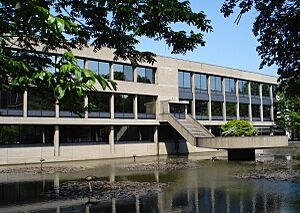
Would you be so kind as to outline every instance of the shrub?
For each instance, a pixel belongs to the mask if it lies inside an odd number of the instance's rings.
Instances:
[[[257,129],[253,127],[251,123],[247,121],[239,120],[231,120],[233,121],[229,121],[225,124],[221,126],[222,137],[223,136],[252,136],[256,134],[257,134]]]

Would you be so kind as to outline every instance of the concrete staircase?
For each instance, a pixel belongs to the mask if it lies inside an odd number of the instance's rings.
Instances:
[[[196,146],[196,145],[197,138],[210,138],[215,136],[211,133],[202,125],[190,115],[187,115],[185,119],[177,119],[174,115],[170,114],[168,114],[167,119],[168,123],[187,141],[194,146]]]

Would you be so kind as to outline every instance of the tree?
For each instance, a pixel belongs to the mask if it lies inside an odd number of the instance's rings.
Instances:
[[[77,49],[90,45],[97,51],[104,47],[114,48],[115,60],[119,59],[130,60],[134,67],[139,63],[155,63],[155,54],[148,52],[140,52],[135,49],[135,45],[139,43],[138,37],[145,36],[157,40],[165,40],[166,44],[172,48],[172,53],[177,54],[192,50],[198,45],[204,46],[203,33],[213,30],[203,12],[193,12],[188,1],[168,0],[91,0],[29,0],[25,1],[11,0],[0,0],[0,87],[5,88],[16,87],[20,89],[26,89],[30,84],[53,89],[56,99],[60,100],[65,96],[74,106],[78,106],[79,101],[86,95],[86,91],[93,90],[94,83],[98,81],[104,89],[107,86],[116,86],[111,82],[99,76],[95,76],[91,71],[80,68],[71,52],[65,53],[57,65],[43,54],[59,48],[68,50]],[[172,30],[172,25],[177,23],[184,23],[195,29],[189,32]],[[51,66],[56,66],[56,72],[52,73],[47,70]],[[18,48],[23,51],[16,52],[13,48]],[[42,53],[36,50],[41,49]]]
[[[286,93],[286,95],[291,97],[300,96],[300,61],[299,63],[300,55],[300,38],[299,40],[300,32],[300,0],[225,0],[221,10],[225,17],[227,17],[234,13],[234,8],[239,7],[240,11],[235,21],[238,24],[243,14],[249,11],[254,7],[258,13],[253,25],[253,32],[260,44],[256,49],[262,60],[260,67],[261,69],[265,66],[277,65],[280,85],[280,90]]]
[[[290,133],[291,138],[299,138],[300,136],[300,97],[294,97],[293,99],[286,97],[286,93],[282,92],[277,94],[278,99],[276,103],[276,106],[279,110],[278,123],[281,128]]]

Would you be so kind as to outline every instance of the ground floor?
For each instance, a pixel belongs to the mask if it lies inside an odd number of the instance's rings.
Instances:
[[[61,125],[0,125],[0,165],[12,164],[35,163],[40,163],[41,158],[47,162],[98,159],[117,158],[139,156],[144,156],[193,153],[197,152],[218,151],[217,149],[195,147],[188,142],[171,126],[167,123],[162,122],[157,125]],[[216,136],[220,135],[220,130],[219,126],[205,126]],[[270,134],[270,128],[264,127],[264,131],[260,134]]]

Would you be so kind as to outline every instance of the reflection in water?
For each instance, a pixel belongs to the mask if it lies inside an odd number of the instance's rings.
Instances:
[[[81,178],[60,174],[36,176],[34,181],[20,182],[10,182],[0,178],[0,212],[61,212],[105,212],[113,213],[120,212],[124,213],[135,212],[137,213],[142,212],[160,213],[167,212],[194,212],[198,213],[205,212],[288,212],[297,212],[299,207],[300,187],[300,182],[255,180],[243,180],[231,178],[237,171],[241,171],[248,167],[248,163],[243,165],[236,163],[218,162],[214,164],[208,161],[207,163],[196,169],[189,169],[167,172],[151,171],[147,171],[140,173],[132,171],[121,172],[113,167],[105,172],[103,168],[96,168],[93,174],[102,179],[112,181],[128,181],[171,182],[170,187],[162,190],[162,192],[149,196],[139,195],[135,199],[127,200],[121,200],[113,198],[104,202],[97,202],[86,197],[79,200],[63,200],[59,198],[54,201],[40,194],[54,188],[58,196],[59,194],[59,185],[66,181],[77,180]],[[84,177],[87,175],[79,172],[79,177]]]

